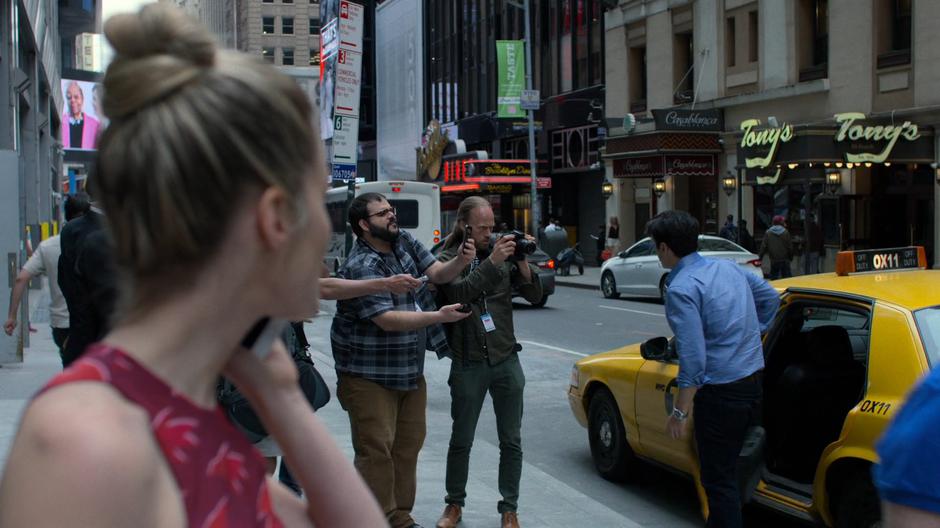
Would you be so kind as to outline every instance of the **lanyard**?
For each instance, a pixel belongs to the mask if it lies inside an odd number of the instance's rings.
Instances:
[[[486,299],[486,291],[481,291],[479,298],[475,302],[479,305],[481,310],[481,314],[485,314],[488,313]],[[479,257],[475,257],[471,262],[468,275],[474,271],[479,265],[480,261]]]

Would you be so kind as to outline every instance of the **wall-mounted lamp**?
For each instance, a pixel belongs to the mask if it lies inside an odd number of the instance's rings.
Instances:
[[[605,200],[609,198],[614,192],[614,186],[612,182],[605,180],[602,184],[601,188],[602,194]]]
[[[735,190],[737,182],[735,177],[730,174],[722,179],[722,187],[726,194],[726,195],[731,196]]]
[[[661,178],[654,180],[653,185],[653,191],[657,198],[659,198],[665,193],[666,189],[666,182]]]
[[[836,170],[826,172],[826,182],[828,189],[831,194],[835,194],[841,187],[841,172]]]

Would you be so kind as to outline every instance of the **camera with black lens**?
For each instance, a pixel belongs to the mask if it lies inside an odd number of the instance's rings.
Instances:
[[[518,261],[535,252],[537,246],[534,242],[526,238],[525,233],[517,230],[504,233],[494,234],[491,239],[491,248],[495,245],[496,241],[504,237],[512,236],[516,245],[513,255],[508,259],[514,261]]]

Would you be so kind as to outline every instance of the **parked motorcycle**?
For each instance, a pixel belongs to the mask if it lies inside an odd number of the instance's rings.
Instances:
[[[572,265],[576,265],[580,275],[584,275],[584,258],[580,250],[579,244],[574,244],[576,246],[567,248],[558,253],[556,260],[556,268],[561,276],[566,276],[570,275],[570,269]]]

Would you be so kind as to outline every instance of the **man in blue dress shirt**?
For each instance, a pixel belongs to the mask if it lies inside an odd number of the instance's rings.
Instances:
[[[766,281],[742,270],[734,262],[701,257],[698,252],[699,221],[684,211],[666,211],[653,218],[647,225],[647,233],[655,242],[658,256],[664,268],[672,269],[666,280],[665,310],[668,323],[675,335],[679,364],[678,385],[679,391],[673,411],[667,422],[667,430],[674,440],[684,436],[687,428],[687,419],[694,406],[694,432],[699,454],[701,481],[707,495],[710,514],[707,523],[709,527],[736,528],[742,526],[740,494],[736,480],[736,464],[749,425],[756,416],[762,395],[761,374],[764,364],[761,337],[773,318],[779,305],[779,295]]]

